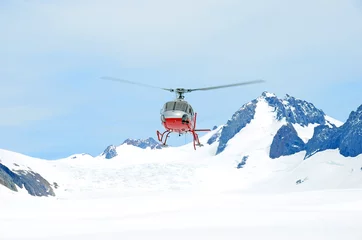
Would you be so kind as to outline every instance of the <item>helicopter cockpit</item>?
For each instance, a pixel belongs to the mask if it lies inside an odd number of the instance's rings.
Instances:
[[[161,112],[172,111],[182,111],[191,115],[194,115],[193,109],[192,108],[190,104],[189,104],[185,101],[168,101],[170,102],[165,103],[162,109],[161,108]]]

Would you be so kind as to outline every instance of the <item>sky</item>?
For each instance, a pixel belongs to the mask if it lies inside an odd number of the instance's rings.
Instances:
[[[279,0],[270,1],[266,0],[190,0],[178,1],[156,0],[152,1],[92,0],[82,1],[0,0],[0,148],[46,159],[64,158],[77,153],[99,154],[109,145],[119,145],[127,138],[156,138],[156,130],[163,130],[160,120],[160,110],[165,102],[174,99],[174,94],[164,91],[103,80],[101,76],[110,76],[166,88],[195,88],[261,79],[267,82],[260,84],[187,94],[186,98],[198,114],[198,126],[203,129],[223,124],[245,103],[260,96],[263,91],[269,91],[281,98],[287,94],[311,102],[330,116],[344,122],[350,113],[362,104],[362,0],[309,0],[301,1]],[[175,133],[169,140],[170,145],[176,146],[191,141],[191,136],[179,136]]]

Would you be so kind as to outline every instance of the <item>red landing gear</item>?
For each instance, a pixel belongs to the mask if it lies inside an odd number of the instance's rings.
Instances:
[[[193,127],[187,130],[186,132],[190,132],[193,136],[193,145],[195,150],[196,150],[196,146],[200,146],[198,147],[204,146],[200,143],[198,135],[196,132],[208,131],[212,131],[209,129],[196,129],[196,121],[197,113],[195,113],[194,122]],[[163,143],[162,144],[163,146],[167,146],[166,144],[168,137],[171,132],[174,132],[171,130],[167,130],[162,133],[161,134],[158,130],[157,132],[157,136],[159,141]]]
[[[196,146],[200,146],[198,147],[204,146],[200,143],[198,135],[196,132],[201,132],[212,131],[209,129],[196,129],[197,112],[196,114],[195,112],[194,121],[194,126],[192,130],[191,131],[192,135],[193,133],[193,142],[194,148],[196,151]]]
[[[162,144],[163,146],[167,146],[166,144],[168,137],[171,132],[170,130],[166,130],[165,132],[161,133],[157,130],[157,136],[159,141],[163,143]],[[165,139],[163,141],[163,139],[165,135]]]

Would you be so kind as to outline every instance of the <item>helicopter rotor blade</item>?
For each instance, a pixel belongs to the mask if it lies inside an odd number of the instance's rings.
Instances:
[[[239,86],[243,85],[247,85],[259,83],[266,82],[263,80],[255,80],[251,81],[245,82],[231,84],[215,86],[202,88],[190,89],[188,89],[188,92],[197,91],[202,91],[218,89],[223,88]]]
[[[118,78],[110,77],[104,76],[106,77],[101,77],[101,79],[109,80],[119,82],[132,84],[141,86],[145,87],[152,88],[160,89],[172,92],[175,90],[173,89],[163,88],[159,87],[146,84],[135,82],[130,81]]]

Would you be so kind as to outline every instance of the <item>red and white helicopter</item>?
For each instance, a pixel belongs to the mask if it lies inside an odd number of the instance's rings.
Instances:
[[[141,83],[129,81],[117,78],[111,77],[102,77],[102,79],[110,80],[125,83],[133,84],[146,87],[155,88],[172,92],[176,93],[176,99],[171,101],[166,102],[160,112],[161,116],[161,122],[165,129],[166,130],[162,133],[157,130],[157,135],[158,139],[162,144],[163,146],[167,146],[166,143],[170,133],[174,132],[180,135],[190,133],[193,135],[193,142],[194,148],[196,151],[196,146],[203,146],[200,142],[197,132],[212,131],[209,129],[196,129],[197,114],[192,107],[188,102],[184,100],[184,94],[189,93],[195,91],[204,91],[237,86],[246,85],[264,82],[263,80],[257,80],[246,82],[236,83],[232,84],[209,87],[191,89],[179,88],[174,89],[157,87]]]

